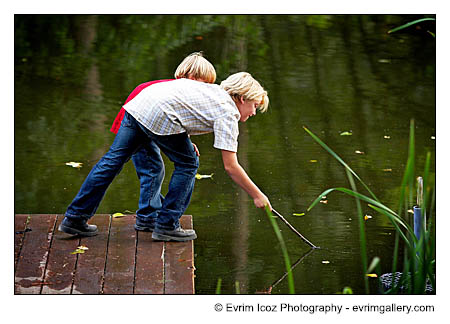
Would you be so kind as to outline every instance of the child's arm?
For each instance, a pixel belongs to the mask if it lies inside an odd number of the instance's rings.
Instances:
[[[259,208],[263,208],[267,205],[269,206],[270,210],[273,210],[268,199],[261,191],[252,181],[238,162],[236,153],[230,151],[222,150],[222,157],[225,169],[228,174],[236,184],[237,184],[253,198],[255,206]]]

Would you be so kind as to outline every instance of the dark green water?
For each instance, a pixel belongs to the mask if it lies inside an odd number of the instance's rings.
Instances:
[[[92,167],[107,150],[114,137],[109,128],[126,97],[140,83],[156,79],[171,78],[177,66],[188,53],[201,50],[217,69],[217,84],[233,72],[248,71],[269,91],[270,105],[267,114],[259,114],[240,126],[238,159],[251,177],[269,197],[274,208],[313,243],[324,248],[307,255],[293,270],[296,294],[335,294],[348,285],[356,293],[364,293],[360,256],[357,215],[354,198],[332,192],[326,200],[302,217],[294,217],[291,213],[304,213],[311,202],[325,189],[342,186],[349,187],[343,167],[319,146],[301,127],[306,126],[322,139],[349,164],[385,204],[396,208],[403,169],[406,163],[410,119],[415,119],[417,174],[423,169],[426,152],[432,152],[432,171],[435,171],[435,40],[426,31],[426,25],[389,36],[386,30],[423,16],[284,16],[182,16],[37,16],[15,15],[15,213],[63,213]],[[198,238],[195,242],[196,289],[197,294],[214,294],[218,279],[222,278],[222,293],[235,293],[235,281],[239,282],[241,292],[250,294],[267,289],[284,275],[285,267],[278,241],[264,212],[255,208],[251,199],[233,183],[223,170],[220,152],[213,148],[213,134],[193,137],[201,152],[199,173],[214,174],[214,178],[197,181],[192,201],[186,213],[193,215]],[[109,189],[97,213],[111,213],[137,209],[139,185],[132,163],[128,163]],[[363,205],[363,213],[374,216],[366,222],[369,260],[376,256],[381,258],[384,272],[390,269],[394,239],[393,228],[387,219]],[[308,246],[279,221],[292,264],[308,252]],[[283,279],[273,287],[272,293],[288,293],[287,280]],[[78,170],[64,164],[69,161],[82,162],[84,166]],[[340,136],[346,130],[352,136]],[[172,170],[169,161],[167,175]],[[168,176],[163,186],[167,190]]]

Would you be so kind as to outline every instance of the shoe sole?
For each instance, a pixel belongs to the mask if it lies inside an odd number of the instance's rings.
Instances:
[[[188,236],[181,237],[168,235],[160,233],[153,232],[152,237],[153,240],[160,241],[169,241],[182,242],[189,241],[193,240],[197,238],[197,235],[195,234]]]
[[[58,230],[65,233],[73,235],[77,235],[89,237],[98,235],[98,230],[97,230],[94,232],[84,232],[61,224],[60,226],[59,224]]]
[[[141,226],[135,224],[134,227],[136,231],[151,232],[155,231],[154,230],[154,226],[153,228],[149,227]]]

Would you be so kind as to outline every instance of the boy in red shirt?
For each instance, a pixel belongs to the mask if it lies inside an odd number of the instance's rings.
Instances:
[[[164,177],[164,165],[160,154],[154,154],[160,150],[155,144],[154,151],[150,151],[144,146],[132,156],[131,160],[133,161],[140,183],[140,191],[139,208],[136,213],[136,220],[135,229],[141,231],[152,231],[154,226],[154,221],[150,222],[157,210],[161,209],[164,197],[161,193],[161,187],[154,184],[153,178],[156,175],[161,184]],[[214,83],[216,79],[216,73],[212,64],[204,58],[201,52],[195,52],[186,57],[177,68],[174,75],[176,79],[185,78],[210,83]],[[162,82],[172,81],[174,79],[165,79],[146,82],[136,87],[125,101],[124,106],[148,86]],[[123,118],[126,110],[122,107],[113,123],[110,131],[117,135]],[[194,144],[197,155],[199,155],[197,148]],[[156,165],[155,161],[160,161]]]

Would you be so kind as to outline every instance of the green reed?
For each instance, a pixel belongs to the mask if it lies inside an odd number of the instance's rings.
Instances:
[[[414,121],[411,119],[408,156],[400,188],[399,201],[396,212],[381,202],[357,174],[330,148],[306,127],[303,128],[310,136],[339,162],[343,165],[349,181],[351,189],[341,187],[327,189],[316,198],[307,210],[310,210],[325,196],[334,191],[342,192],[355,198],[359,222],[359,236],[362,266],[364,275],[365,292],[369,294],[368,274],[375,270],[379,278],[381,273],[380,258],[375,257],[369,266],[367,260],[367,242],[365,234],[365,225],[360,201],[366,202],[370,208],[389,219],[396,231],[393,253],[392,273],[396,272],[400,263],[399,256],[400,242],[404,247],[403,268],[403,275],[397,283],[392,282],[392,288],[384,293],[400,293],[400,287],[407,287],[401,292],[413,294],[422,294],[426,292],[426,284],[428,279],[435,291],[435,232],[434,227],[435,184],[430,171],[431,159],[431,153],[427,153],[423,175],[423,186],[424,190],[423,203],[421,207],[424,220],[428,218],[428,223],[423,226],[420,241],[416,237],[413,229],[410,225],[408,211],[413,205],[413,198],[415,179],[415,148]],[[367,191],[368,195],[359,193],[356,186],[355,179],[359,181]]]
[[[293,277],[291,264],[286,245],[285,244],[283,237],[277,224],[274,218],[275,218],[268,206],[266,206],[265,209],[270,222],[271,223],[274,230],[276,236],[280,244],[287,272],[288,283],[289,291],[290,294],[295,294],[294,280]]]

